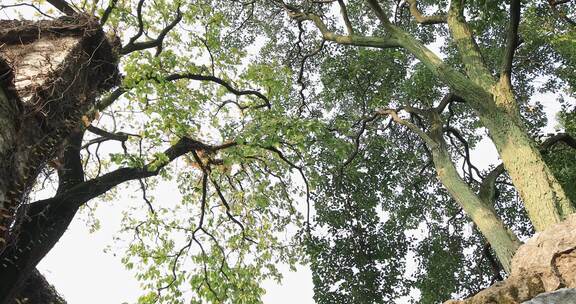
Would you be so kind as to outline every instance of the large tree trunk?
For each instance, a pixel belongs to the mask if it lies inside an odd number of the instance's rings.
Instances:
[[[489,130],[489,134],[499,153],[504,165],[510,176],[523,201],[529,216],[536,230],[540,231],[551,225],[559,222],[569,214],[574,213],[574,208],[559,182],[548,168],[535,144],[527,133],[520,114],[517,101],[512,90],[511,78],[512,56],[517,43],[516,33],[512,32],[508,38],[509,49],[502,60],[509,62],[509,68],[503,67],[499,80],[495,79],[482,58],[482,54],[474,38],[474,34],[465,19],[464,14],[464,1],[455,0],[451,2],[447,20],[452,38],[456,45],[465,68],[470,84],[474,84],[475,88],[470,85],[463,88],[458,84],[445,78],[446,84],[463,95],[467,95],[470,104],[477,114],[484,126]],[[516,8],[519,20],[520,8],[518,3]]]
[[[21,21],[0,21],[0,55],[3,63],[9,63],[8,70],[6,64],[0,64],[0,70],[4,70],[3,76],[10,75],[1,83],[0,104],[0,154],[2,165],[0,165],[0,237],[5,244],[0,243],[0,253],[13,241],[10,237],[18,227],[19,221],[16,210],[24,202],[40,171],[48,161],[54,158],[67,137],[81,122],[81,117],[92,107],[98,94],[116,84],[118,80],[115,55],[100,26],[98,20],[85,16],[70,18],[35,22]]]
[[[47,282],[43,275],[38,270],[34,270],[16,297],[14,302],[10,304],[66,304],[67,302],[62,298],[51,284]]]
[[[17,204],[15,202],[11,193],[15,185],[13,184],[15,174],[14,161],[14,152],[16,146],[18,123],[14,118],[20,116],[19,102],[10,88],[13,81],[13,75],[10,67],[7,62],[0,57],[0,253],[8,241],[8,225],[4,224],[12,217],[13,212]]]
[[[19,237],[15,240],[15,244],[7,248],[0,256],[0,261],[2,265],[0,273],[0,303],[9,303],[23,293],[30,286],[37,283],[29,281],[34,279],[34,270],[37,265],[59,240],[73,219],[81,204],[75,199],[61,199],[35,202],[21,206],[25,210],[26,216],[19,227]],[[62,167],[58,170],[59,178],[59,184],[57,195],[62,193],[83,182],[84,174],[80,154],[83,132],[77,130],[66,142],[64,152],[59,159]],[[46,287],[41,283],[39,287]]]
[[[0,303],[10,303],[22,289],[37,265],[42,259],[55,245],[66,230],[73,218],[77,210],[76,204],[72,201],[63,201],[58,204],[48,205],[39,204],[28,210],[28,219],[23,222],[20,228],[20,235],[15,244],[9,247],[0,256],[0,293]]]
[[[505,166],[528,211],[529,217],[538,231],[560,221],[568,214],[574,212],[572,205],[557,179],[553,175],[527,133],[521,121],[517,104],[511,89],[509,71],[499,82],[494,79],[491,72],[483,61],[481,53],[464,18],[462,0],[451,1],[447,22],[466,71],[465,75],[446,63],[412,35],[391,23],[385,13],[376,0],[367,1],[392,39],[422,62],[429,70],[441,80],[456,94],[465,100],[477,114],[481,122],[489,131],[490,136],[497,148]]]
[[[434,110],[417,112],[429,120],[431,127],[427,133],[414,124],[400,118],[395,111],[384,110],[382,114],[389,114],[397,122],[407,127],[419,136],[424,142],[430,151],[437,174],[438,179],[448,191],[453,199],[458,203],[478,228],[495,252],[500,263],[506,272],[510,273],[512,257],[521,244],[516,235],[505,226],[493,207],[493,191],[492,187],[497,175],[490,174],[483,182],[480,193],[476,194],[470,186],[460,176],[450,156],[447,144],[444,138],[444,124],[438,112]]]
[[[491,204],[490,199],[482,200],[460,176],[448,152],[447,145],[443,137],[442,124],[438,123],[432,128],[431,135],[436,145],[430,148],[437,173],[438,179],[448,191],[453,199],[458,203],[478,228],[493,249],[504,270],[509,274],[511,270],[511,262],[513,256],[521,244],[516,235],[506,227]]]
[[[495,108],[490,113],[481,113],[481,118],[485,125],[490,131],[490,135],[499,153],[504,165],[523,201],[529,217],[536,230],[541,231],[553,224],[559,223],[568,215],[574,212],[572,204],[559,183],[542,157],[539,150],[526,132],[523,126],[514,117],[500,109]]]
[[[94,107],[96,98],[102,91],[110,88],[118,83],[117,56],[103,32],[97,19],[79,15],[51,21],[0,21],[0,63],[7,62],[11,65],[0,65],[0,70],[10,77],[1,79],[0,86],[0,172],[0,237],[4,242],[0,241],[0,304],[9,304],[34,283],[27,281],[34,272],[37,264],[55,244],[64,232],[81,204],[73,199],[46,200],[32,204],[27,202],[27,197],[40,171],[51,159],[62,158],[64,168],[59,168],[59,193],[83,181],[79,151],[82,135],[82,117]]]

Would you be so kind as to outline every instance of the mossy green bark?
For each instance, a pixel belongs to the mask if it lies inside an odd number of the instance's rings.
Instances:
[[[569,214],[574,212],[572,205],[560,184],[546,164],[535,144],[527,133],[520,117],[516,100],[510,89],[501,82],[491,81],[482,68],[477,66],[482,64],[472,43],[465,41],[465,37],[469,34],[464,27],[455,29],[456,37],[462,45],[460,49],[461,56],[468,67],[470,75],[466,76],[445,63],[436,55],[408,33],[390,24],[385,25],[395,40],[422,62],[455,93],[466,101],[477,114],[481,122],[488,130],[491,137],[510,176],[524,203],[530,219],[537,231],[541,231],[552,224],[559,222]]]
[[[504,269],[509,274],[511,267],[511,261],[514,254],[521,244],[517,237],[510,231],[506,227],[493,208],[482,201],[459,175],[451,160],[445,150],[435,149],[432,152],[435,166],[439,179],[454,199],[472,220],[491,246]]]

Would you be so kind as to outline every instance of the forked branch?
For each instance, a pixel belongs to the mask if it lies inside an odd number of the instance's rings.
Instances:
[[[183,16],[181,11],[179,7],[178,7],[175,19],[164,28],[160,32],[156,39],[140,42],[135,41],[143,34],[144,28],[144,24],[142,18],[142,10],[143,0],[139,1],[138,10],[138,18],[139,28],[137,34],[130,39],[127,45],[126,45],[119,51],[123,55],[128,54],[135,51],[143,50],[153,48],[157,48],[156,55],[158,55],[162,50],[163,46],[163,42],[167,34],[181,21]]]

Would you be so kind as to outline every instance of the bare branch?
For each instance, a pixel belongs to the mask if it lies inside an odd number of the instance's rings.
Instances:
[[[502,62],[500,75],[501,81],[505,81],[509,86],[510,84],[511,72],[514,53],[518,45],[518,28],[520,20],[521,8],[521,0],[511,0],[510,7],[510,17],[506,41],[506,46],[503,54],[503,58]]]
[[[142,42],[135,42],[142,34],[144,25],[143,24],[141,13],[143,0],[139,1],[138,21],[139,19],[139,31],[135,36],[130,39],[129,43],[120,49],[120,54],[124,55],[136,51],[143,50],[151,48],[157,48],[156,55],[158,55],[162,50],[163,45],[163,41],[166,35],[181,21],[183,16],[178,6],[176,18],[162,30],[159,34],[156,39]]]
[[[335,42],[339,44],[345,45],[362,46],[380,48],[396,48],[401,46],[397,40],[392,38],[373,37],[369,36],[348,35],[346,36],[337,34],[329,30],[325,23],[321,19],[319,16],[312,14],[308,14],[300,12],[289,11],[289,16],[298,21],[303,21],[308,20],[313,22],[321,33],[325,40]]]
[[[464,147],[465,152],[465,156],[464,156],[466,163],[468,166],[469,170],[474,170],[479,177],[482,178],[482,175],[478,169],[471,163],[470,154],[469,144],[468,143],[459,131],[455,128],[450,126],[447,126],[443,129],[447,132],[454,135],[460,142]],[[470,178],[473,178],[471,172],[469,172]]]
[[[254,90],[241,90],[234,88],[231,84],[220,78],[212,75],[205,75],[189,73],[174,73],[162,78],[166,81],[174,81],[182,79],[185,79],[201,81],[207,81],[216,83],[226,88],[231,93],[237,96],[253,95],[264,101],[264,103],[251,107],[238,104],[236,102],[228,101],[224,102],[220,107],[221,107],[228,103],[234,103],[238,105],[240,109],[252,108],[256,109],[265,107],[269,109],[272,107],[269,99],[265,95],[258,91]],[[119,87],[113,91],[107,96],[98,101],[95,110],[102,111],[112,104],[126,92],[130,89],[129,88]],[[163,81],[157,77],[152,77],[147,80],[153,80],[157,82]]]
[[[16,3],[18,4],[0,5],[0,10],[7,8],[18,7],[25,6],[30,7],[34,9],[40,14],[46,17],[51,19],[55,19],[55,17],[53,16],[51,16],[43,12],[40,8],[33,4],[25,3]]]
[[[377,113],[374,113],[368,117],[364,118],[360,121],[360,128],[356,134],[353,139],[354,143],[354,150],[344,162],[340,168],[340,174],[343,175],[343,171],[345,168],[347,166],[352,162],[359,152],[360,148],[360,141],[362,136],[366,130],[368,123],[369,123],[375,120],[381,116]]]
[[[84,131],[75,131],[66,141],[66,146],[61,157],[57,161],[61,164],[57,167],[59,179],[57,193],[61,193],[82,182],[83,182],[85,177],[80,154],[82,140],[84,135]]]
[[[300,68],[298,75],[297,81],[300,86],[299,94],[301,99],[301,104],[299,107],[298,112],[300,115],[303,111],[304,107],[308,107],[307,106],[306,100],[304,92],[306,88],[304,81],[303,81],[306,62],[308,59],[316,55],[321,52],[325,44],[325,40],[322,40],[318,47],[308,54],[304,55],[301,61]],[[299,42],[304,43],[300,40],[303,34],[303,30],[301,26],[299,26],[300,29]],[[298,44],[299,52],[300,54],[301,48]]]
[[[347,9],[343,0],[338,0],[338,3],[340,7],[341,12],[344,22],[346,26],[347,32],[350,36],[354,34],[354,31],[350,20],[348,14]]]
[[[142,191],[142,197],[149,209],[150,213],[154,214],[156,213],[150,200],[148,199],[147,194],[147,186],[146,182],[142,179],[138,179],[140,187]]]
[[[297,170],[302,178],[304,182],[306,190],[307,215],[306,225],[307,227],[307,232],[310,236],[310,207],[311,209],[310,202],[311,204],[310,197],[310,188],[308,180],[305,175],[302,166],[299,166],[290,161],[284,154],[282,151],[275,147],[272,146],[262,147],[262,148],[275,153],[278,157],[292,168]]]
[[[66,15],[71,16],[73,16],[77,14],[76,10],[68,3],[64,0],[47,0],[47,2]]]
[[[271,104],[268,98],[264,95],[258,91],[254,90],[239,90],[235,88],[230,84],[222,79],[215,76],[208,75],[204,75],[188,73],[175,73],[165,77],[165,80],[172,81],[182,79],[186,79],[202,81],[208,81],[216,83],[224,87],[231,93],[238,96],[253,95],[259,98],[265,102],[264,104],[253,107],[256,108],[266,107],[269,109],[271,108]]]
[[[142,13],[143,6],[145,0],[139,0],[138,5],[137,3],[136,13],[138,25],[138,30],[136,34],[129,39],[128,45],[135,43],[138,38],[144,33],[144,23]]]

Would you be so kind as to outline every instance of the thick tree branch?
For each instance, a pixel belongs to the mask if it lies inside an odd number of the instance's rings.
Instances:
[[[91,125],[87,127],[87,130],[93,133],[102,137],[107,138],[111,140],[121,141],[125,141],[127,140],[129,135],[128,134],[123,132],[113,133],[107,131],[92,125]]]
[[[18,293],[16,300],[13,304],[22,304],[26,303],[35,304],[66,304],[67,302],[60,296],[56,290],[36,268],[34,270],[27,280],[23,287]]]
[[[346,36],[337,34],[334,32],[330,31],[326,25],[319,16],[312,14],[290,11],[289,13],[290,17],[298,21],[303,21],[308,20],[313,22],[321,33],[323,38],[328,41],[331,41],[339,44],[346,45],[382,48],[396,48],[401,46],[396,39],[390,38],[375,37],[369,36],[348,35]]]
[[[367,0],[369,6],[375,13],[377,17],[383,25],[387,30],[393,29],[393,27],[391,23],[390,22],[389,18],[380,5],[377,0]]]
[[[98,101],[95,106],[93,110],[102,111],[111,105],[126,92],[126,89],[122,87],[118,87],[113,91],[109,94],[99,100]]]
[[[75,205],[80,206],[92,199],[106,192],[116,186],[127,181],[140,179],[155,176],[159,173],[161,169],[177,158],[189,152],[199,150],[210,153],[238,145],[234,141],[220,145],[209,145],[193,139],[187,138],[182,138],[174,145],[163,152],[168,161],[162,162],[155,160],[141,168],[120,168],[96,178],[77,185],[66,191],[51,198],[35,202],[30,205],[32,209],[37,209],[54,203],[65,202],[74,202]]]
[[[47,2],[66,15],[71,16],[76,15],[77,13],[75,9],[68,3],[64,0],[47,0]]]
[[[478,195],[482,201],[486,203],[487,206],[493,206],[494,201],[496,193],[496,189],[495,184],[497,179],[501,174],[505,172],[503,164],[500,164],[489,172],[483,180],[480,186],[479,193]]]
[[[418,23],[425,25],[437,24],[442,23],[446,23],[447,21],[447,16],[443,14],[439,15],[426,16],[419,10],[417,0],[406,0],[407,5],[408,3],[409,10],[411,14]]]
[[[435,109],[436,112],[438,113],[442,113],[446,107],[447,106],[451,103],[454,102],[465,102],[465,100],[453,93],[449,93],[443,97],[439,104]]]
[[[370,7],[375,12],[383,27],[396,42],[421,61],[431,72],[448,85],[453,92],[470,103],[473,108],[477,110],[484,109],[487,103],[492,101],[492,96],[487,89],[478,84],[477,78],[473,81],[446,63],[438,56],[409,33],[394,25],[390,22],[386,14],[380,6],[377,0],[367,0]],[[471,38],[471,33],[463,36],[466,38]],[[471,57],[464,57],[464,60],[469,60]],[[450,14],[449,14],[448,22],[450,26]],[[451,3],[460,2],[456,0]],[[455,8],[451,8],[453,13]],[[480,80],[479,83],[484,83]]]
[[[106,23],[112,12],[115,8],[117,4],[118,0],[111,0],[109,6],[105,9],[101,18],[100,17],[100,21],[101,25],[104,25]]]
[[[121,132],[112,133],[91,125],[86,128],[90,132],[100,136],[100,137],[91,140],[84,144],[80,149],[84,149],[94,144],[98,144],[103,142],[112,140],[121,142],[122,146],[125,151],[127,150],[125,143],[128,140],[129,136],[135,136],[139,137],[138,135]]]
[[[560,142],[562,142],[570,147],[574,149],[576,149],[576,139],[569,134],[567,133],[558,133],[547,139],[541,144],[540,149],[541,153],[547,153],[551,147]]]
[[[58,168],[59,183],[57,193],[61,193],[68,190],[73,186],[84,181],[84,174],[80,152],[84,131],[77,130],[71,134],[71,136],[67,139],[62,157],[60,159],[61,164]]]
[[[501,174],[505,172],[503,164],[500,164],[489,172],[483,180],[480,186],[479,193],[480,198],[488,204],[492,205],[495,198],[495,184],[496,180]],[[548,153],[550,148],[557,144],[561,142],[565,144],[574,149],[576,149],[576,141],[573,137],[566,133],[559,133],[545,140],[540,146],[540,150],[542,154]]]
[[[391,109],[384,109],[375,111],[380,115],[387,115],[391,117],[393,121],[400,124],[405,126],[418,135],[426,144],[429,148],[433,149],[437,145],[435,141],[424,131],[414,124],[408,121],[403,119],[398,116],[397,110]]]
[[[520,20],[521,8],[521,0],[511,0],[509,17],[510,19],[507,33],[506,44],[503,55],[500,75],[501,81],[505,81],[510,86],[512,65],[514,53],[518,45],[518,29]]]
[[[464,7],[463,0],[452,0],[450,6],[447,20],[452,38],[458,49],[459,54],[461,57],[466,69],[469,79],[486,90],[490,90],[495,83],[495,81],[486,65],[479,48],[474,38],[472,31],[465,19],[464,14]]]

